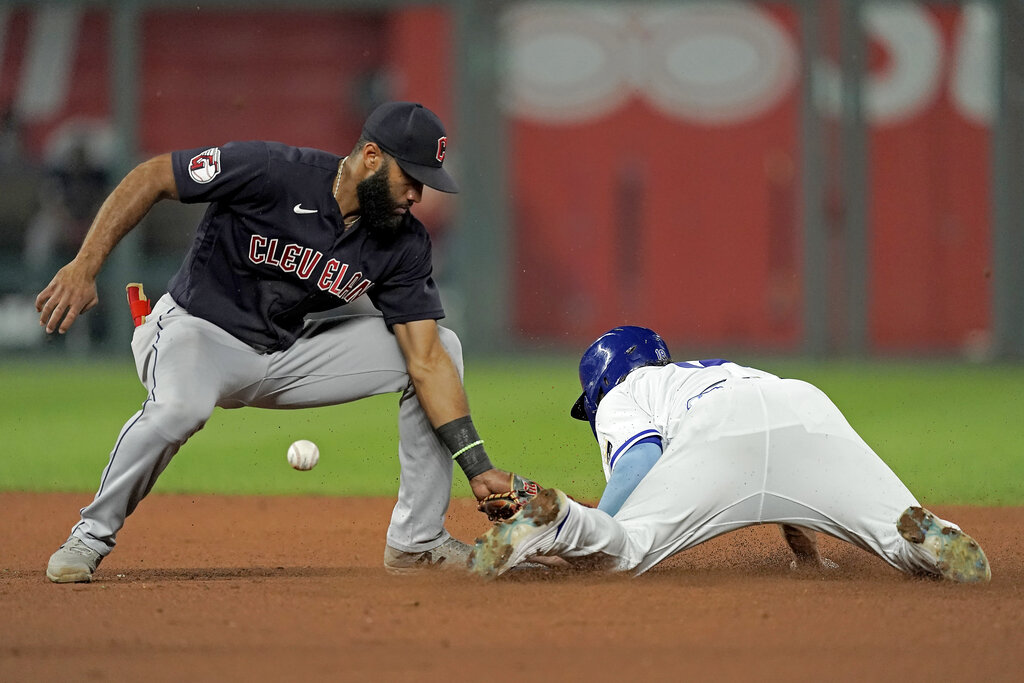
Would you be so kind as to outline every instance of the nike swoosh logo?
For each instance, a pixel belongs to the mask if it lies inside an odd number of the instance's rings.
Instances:
[[[306,209],[302,208],[301,202],[293,207],[293,211],[297,214],[310,214],[317,213],[317,209]]]

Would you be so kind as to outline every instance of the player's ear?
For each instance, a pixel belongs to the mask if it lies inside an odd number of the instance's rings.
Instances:
[[[361,161],[368,174],[376,171],[379,167],[383,160],[383,152],[379,146],[373,142],[366,142],[361,151]]]

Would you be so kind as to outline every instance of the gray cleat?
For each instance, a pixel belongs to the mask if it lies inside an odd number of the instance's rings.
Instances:
[[[936,560],[936,567],[943,577],[951,581],[972,583],[987,582],[991,577],[991,570],[987,559],[983,551],[974,539],[954,526],[945,524],[932,513],[924,508],[913,506],[902,512],[897,524],[900,535],[909,542],[920,545]]]
[[[467,560],[470,552],[470,546],[450,536],[445,542],[431,549],[419,552],[406,552],[398,550],[390,546],[386,546],[384,557],[384,567],[390,574],[402,574],[415,572],[426,569],[437,569],[466,571]]]
[[[88,582],[92,581],[92,575],[103,558],[101,554],[89,547],[76,537],[72,536],[49,558],[46,575],[49,580],[56,583],[69,583]]]

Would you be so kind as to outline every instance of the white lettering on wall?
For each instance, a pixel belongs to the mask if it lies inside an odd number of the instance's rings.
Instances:
[[[507,109],[517,117],[555,125],[600,120],[640,98],[668,116],[703,125],[730,125],[756,118],[792,94],[798,83],[800,51],[795,34],[755,2],[693,2],[671,7],[649,4],[587,6],[582,4],[522,3],[507,11],[502,22],[508,56],[504,98]],[[864,33],[888,58],[868,74],[864,94],[869,123],[885,126],[912,118],[935,103],[942,91],[947,73],[950,101],[965,118],[982,123],[990,122],[994,108],[997,55],[996,16],[987,2],[976,1],[965,4],[958,17],[952,45],[947,46],[935,15],[926,5],[877,1],[864,5]],[[840,110],[841,88],[839,67],[828,59],[815,68],[816,102],[826,114],[836,116]]]

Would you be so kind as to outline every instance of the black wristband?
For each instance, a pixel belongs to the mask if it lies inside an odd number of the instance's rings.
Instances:
[[[453,459],[459,464],[468,479],[494,468],[483,447],[483,442],[476,430],[469,415],[452,421],[439,427],[435,430],[439,437],[452,454]]]

